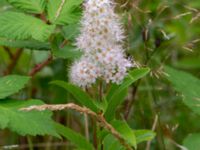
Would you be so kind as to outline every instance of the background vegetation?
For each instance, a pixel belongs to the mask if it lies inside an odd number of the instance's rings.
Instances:
[[[57,80],[68,81],[68,77],[69,67],[74,59],[82,55],[78,52],[74,52],[73,42],[78,33],[78,23],[80,19],[82,8],[82,0],[68,0],[65,4],[60,0],[53,0],[49,1],[41,0],[0,0],[0,7],[0,122],[0,149],[8,149],[11,144],[13,149],[76,149],[90,149],[91,145],[87,143],[83,137],[85,131],[84,126],[85,122],[82,114],[71,111],[54,112],[53,117],[54,120],[64,125],[56,124],[50,118],[52,114],[49,111],[41,112],[20,113],[18,108],[45,103],[52,104],[65,104],[71,102],[76,102],[77,97],[73,98],[74,93],[68,88],[65,89],[55,85],[60,85],[58,81],[53,84],[48,83]],[[200,138],[200,79],[200,27],[200,4],[199,0],[183,0],[179,1],[163,0],[118,0],[116,11],[123,17],[122,21],[126,29],[127,35],[126,47],[128,55],[132,56],[140,68],[148,67],[151,71],[146,76],[147,70],[139,70],[139,76],[137,81],[129,87],[128,93],[121,105],[117,107],[116,114],[116,119],[126,120],[132,130],[134,128],[138,150],[150,149],[155,150],[172,150],[188,148],[188,150],[199,150]],[[114,138],[108,136],[104,141],[105,145],[110,141],[114,141]],[[92,137],[93,126],[90,124],[89,128]],[[146,141],[152,139],[149,149]],[[62,141],[59,137],[59,135],[65,136]],[[148,130],[154,130],[156,135],[154,139],[154,133]],[[137,78],[134,71],[132,76]],[[26,100],[28,99],[39,99],[37,100]],[[91,123],[94,120],[88,119]]]

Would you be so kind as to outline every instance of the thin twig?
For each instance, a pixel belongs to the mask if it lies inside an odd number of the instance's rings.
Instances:
[[[124,147],[128,150],[132,150],[132,149],[121,136],[119,132],[118,134],[118,130],[117,132],[114,127],[107,122],[102,114],[97,114],[89,109],[72,103],[67,104],[52,105],[48,105],[32,106],[25,108],[20,109],[20,110],[27,111],[35,110],[42,111],[47,110],[56,111],[60,110],[69,109],[74,110],[81,113],[87,114],[91,116],[96,118],[96,119],[100,124],[100,125],[113,134]]]
[[[185,12],[187,13],[183,13],[178,15],[174,17],[172,18],[174,19],[179,19],[185,16],[192,14],[192,12]]]
[[[10,49],[11,48],[9,48],[5,46],[3,46],[4,49],[8,54],[11,60],[12,59],[13,59],[14,56],[13,55]]]
[[[84,118],[85,126],[85,135],[87,140],[89,141],[89,127],[88,120],[88,116],[85,112],[84,114]]]
[[[97,124],[95,118],[92,118],[93,130],[93,144],[95,148],[95,150],[98,150],[98,146],[97,133]]]
[[[156,115],[154,121],[152,128],[152,131],[155,131],[157,123],[158,123],[158,115]],[[148,141],[146,146],[146,150],[150,150],[151,141]]]
[[[190,20],[190,24],[191,24],[195,21],[200,18],[200,12]]]
[[[18,60],[19,60],[20,57],[23,51],[23,49],[17,49],[16,53],[14,54],[11,62],[8,66],[6,70],[4,71],[4,75],[8,75],[8,74],[12,73],[12,72],[16,65]]]
[[[131,110],[132,106],[135,101],[136,94],[138,90],[138,87],[141,81],[142,80],[138,80],[138,81],[134,87],[133,88],[132,93],[133,97],[132,95],[132,100],[127,102],[127,106],[126,104],[125,109],[124,119],[127,120],[128,120]]]
[[[30,71],[28,75],[31,76],[33,76],[41,70],[46,66],[51,63],[52,59],[53,61],[53,57],[54,56],[50,55],[47,60],[46,60],[40,64],[38,64]]]

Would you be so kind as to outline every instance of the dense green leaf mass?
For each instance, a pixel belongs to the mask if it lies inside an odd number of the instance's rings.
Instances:
[[[53,31],[54,30],[54,26],[45,24],[44,22],[32,16],[27,15],[22,13],[16,12],[7,11],[0,14],[0,26],[1,24],[0,33],[0,37],[6,37],[4,38],[23,40],[32,39],[40,41],[44,41],[48,39],[50,35]]]
[[[45,8],[46,2],[46,0],[7,0],[10,4],[19,9],[27,12],[32,13],[38,14],[43,12]]]
[[[44,104],[44,103],[38,100],[30,100],[26,101],[14,100],[2,100],[4,101],[0,101],[0,128],[3,129],[8,128],[12,131],[24,136],[25,135],[34,135],[32,136],[41,135],[50,135],[54,136],[59,137],[54,127],[53,120],[52,122],[51,117],[52,113],[49,111],[43,111],[41,112],[37,111],[33,111],[27,112],[18,110],[21,108],[28,107],[34,105],[40,105]]]
[[[16,93],[23,88],[24,88],[25,84],[27,84],[30,78],[25,76],[11,75],[3,77],[0,78],[0,99],[6,98],[7,97],[11,95]]]
[[[198,114],[200,114],[200,80],[197,78],[188,73],[171,68],[170,67],[166,67],[166,69],[165,69],[168,75],[167,77],[172,83],[177,91],[182,93],[183,95],[183,102],[195,112]]]

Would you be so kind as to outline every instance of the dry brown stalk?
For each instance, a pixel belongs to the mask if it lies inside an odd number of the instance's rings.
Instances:
[[[115,136],[122,145],[128,150],[132,150],[132,148],[127,143],[121,136],[119,132],[115,130],[115,129],[112,125],[107,122],[102,114],[98,114],[85,107],[82,107],[73,103],[69,103],[69,104],[50,105],[45,104],[45,105],[36,106],[36,105],[25,108],[20,109],[20,110],[25,111],[30,111],[35,110],[42,111],[46,110],[57,111],[61,110],[68,109],[74,110],[81,113],[87,114],[95,118],[100,124],[103,127]]]

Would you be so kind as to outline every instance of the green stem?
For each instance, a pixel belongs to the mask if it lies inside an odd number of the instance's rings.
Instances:
[[[32,140],[30,136],[27,136],[28,143],[29,149],[29,150],[33,150],[33,145]]]
[[[99,101],[102,102],[103,100],[103,82],[104,81],[100,80],[99,85]],[[100,145],[101,143],[100,149],[103,150],[104,149],[103,146],[102,139],[100,139]],[[100,133],[103,129],[102,127],[98,128],[100,129]]]

